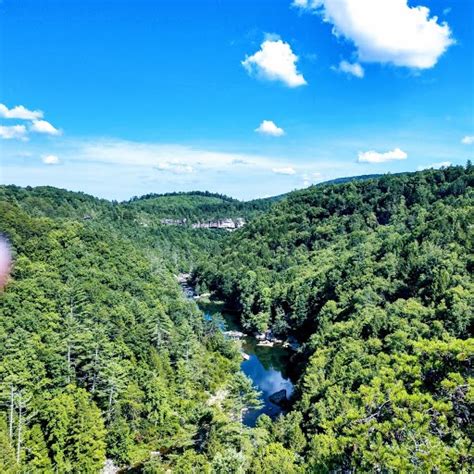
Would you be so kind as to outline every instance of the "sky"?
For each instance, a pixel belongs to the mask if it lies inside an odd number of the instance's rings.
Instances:
[[[207,190],[245,199],[276,195],[338,177],[405,171],[467,163],[474,150],[474,2],[470,0],[107,0],[0,0],[0,183],[24,186],[50,185],[118,200],[153,192]]]

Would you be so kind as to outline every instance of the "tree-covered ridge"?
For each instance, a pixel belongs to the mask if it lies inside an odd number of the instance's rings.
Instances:
[[[352,470],[467,472],[472,461],[472,414],[474,391],[472,375],[474,286],[472,277],[473,263],[473,166],[465,167],[455,167],[331,186],[315,187],[294,193],[243,229],[229,237],[220,254],[202,263],[194,275],[198,284],[207,286],[240,311],[243,325],[249,329],[261,331],[270,328],[276,333],[296,336],[304,344],[295,360],[301,371],[294,411],[302,415],[302,425],[308,444],[304,452],[308,472]]]
[[[272,201],[268,199],[262,199],[244,202],[221,195],[210,193],[205,193],[191,192],[189,193],[173,193],[161,195],[150,195],[134,199],[124,204],[127,208],[131,208],[142,213],[142,215],[150,215],[157,216],[161,218],[182,219],[187,219],[189,224],[198,222],[230,218],[243,218],[248,220],[265,211],[271,207]]]
[[[224,237],[225,231],[202,229],[192,229],[191,224],[200,221],[243,217],[247,222],[271,206],[270,200],[259,200],[246,203],[223,196],[205,192],[177,193],[162,195],[150,195],[125,202],[107,201],[83,193],[73,192],[48,186],[22,188],[14,185],[0,186],[0,200],[16,204],[30,215],[55,219],[72,220],[83,223],[90,227],[106,228],[112,231],[120,231],[124,237],[132,239],[147,252],[159,252],[163,257],[164,263],[173,271],[189,271],[203,254],[212,254],[217,251],[220,240]],[[163,219],[187,219],[188,225],[183,228],[164,224]]]
[[[223,194],[208,192],[210,191],[201,191],[196,190],[196,191],[171,192],[165,193],[151,193],[140,196],[135,196],[130,199],[129,202],[160,198],[163,197],[193,196],[197,196],[206,198],[210,198],[222,202],[238,202],[238,200],[229,196]]]
[[[32,216],[10,201],[2,199],[0,203],[1,231],[9,237],[15,252],[15,264],[11,280],[0,301],[0,471],[6,472],[99,472],[106,455],[120,465],[149,463],[154,451],[163,466],[176,464],[176,457],[186,453],[188,457],[205,452],[202,436],[219,451],[222,422],[232,427],[234,409],[209,405],[209,399],[220,390],[228,390],[230,400],[240,383],[252,393],[247,381],[239,378],[237,353],[224,339],[213,323],[205,320],[194,304],[184,298],[174,277],[163,263],[159,253],[145,255],[141,247],[117,232],[87,222],[39,217]]]
[[[100,199],[84,193],[70,191],[49,186],[27,187],[23,188],[15,185],[2,185],[0,188],[0,200],[15,204],[33,216],[42,217],[49,217],[54,219],[63,218],[82,220],[86,217],[95,218],[99,218],[103,220],[111,220],[120,218],[119,207],[117,202],[111,202],[104,199]]]
[[[133,240],[135,246],[139,247],[146,253],[159,253],[163,258],[163,264],[173,271],[189,270],[202,252],[213,252],[223,235],[221,232],[213,232],[206,229],[184,229],[162,225],[160,215],[155,214],[152,210],[148,213],[130,206],[126,203],[111,202],[82,193],[73,192],[51,187],[25,187],[11,186],[0,186],[0,200],[16,205],[29,215],[39,217],[46,217],[67,222],[74,221],[82,224],[88,228],[95,228],[104,231],[119,233],[124,237]],[[170,209],[173,213],[177,210]]]
[[[265,212],[260,208],[245,228],[229,233],[161,225],[152,203],[163,198],[151,196],[149,210],[137,202],[116,203],[49,187],[37,188],[0,187],[0,231],[9,236],[16,254],[12,280],[0,299],[0,472],[98,472],[106,457],[134,472],[219,473],[408,472],[468,472],[472,461],[472,413],[474,394],[472,378],[473,238],[473,168],[469,166],[313,187],[276,200]],[[239,423],[245,406],[257,404],[250,382],[238,372],[239,354],[223,337],[216,322],[208,321],[182,294],[172,273],[196,265],[195,278],[201,289],[208,287],[241,313],[242,324],[249,330],[271,329],[277,334],[294,336],[303,344],[293,360],[299,379],[291,411],[273,422],[263,415],[252,430]],[[178,214],[180,202],[192,212],[209,213],[208,202],[221,197],[205,194],[168,196],[163,202]]]

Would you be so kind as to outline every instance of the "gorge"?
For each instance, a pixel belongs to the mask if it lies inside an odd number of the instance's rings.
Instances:
[[[0,232],[9,238],[14,260],[10,279],[0,298],[0,471],[5,472],[71,472],[71,465],[85,472],[99,472],[107,459],[125,472],[273,473],[296,474],[318,472],[360,471],[409,472],[414,464],[423,472],[467,472],[473,460],[471,451],[473,330],[472,225],[474,170],[468,165],[310,187],[270,201],[244,203],[208,193],[150,196],[119,203],[49,187],[0,186]],[[162,218],[216,221],[232,216],[244,216],[247,224],[233,232],[162,224]]]
[[[208,320],[222,321],[220,328],[227,337],[231,337],[239,348],[243,357],[240,367],[241,371],[251,380],[255,388],[260,392],[261,408],[253,409],[246,409],[242,420],[247,426],[254,427],[259,416],[264,414],[274,419],[288,408],[294,388],[288,369],[291,360],[292,350],[280,344],[269,346],[262,346],[254,335],[243,333],[237,314],[224,310],[222,303],[210,301],[207,295],[197,295],[190,283],[190,274],[181,274],[177,277],[186,298],[195,300],[203,315]]]

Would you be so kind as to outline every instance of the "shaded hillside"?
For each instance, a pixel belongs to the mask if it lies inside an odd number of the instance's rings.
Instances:
[[[297,358],[302,371],[295,408],[302,417],[302,425],[309,444],[304,454],[309,472],[362,470],[403,471],[417,465],[420,471],[461,471],[471,463],[473,383],[471,365],[474,354],[473,325],[473,201],[474,169],[469,163],[466,169],[460,166],[327,186],[317,186],[293,193],[226,241],[221,253],[201,264],[195,273],[196,282],[214,291],[240,312],[242,324],[248,329],[262,331],[270,328],[277,334],[291,334],[304,343]]]
[[[121,230],[97,219],[81,221],[63,215],[93,211],[108,216],[110,203],[58,190],[38,189],[32,192],[16,189],[14,194],[0,195],[0,232],[8,236],[13,247],[15,262],[10,282],[0,300],[0,471],[6,473],[33,472],[99,472],[107,456],[119,465],[145,466],[158,451],[163,466],[174,466],[184,452],[197,463],[202,447],[196,438],[198,432],[213,428],[216,437],[220,432],[215,420],[224,420],[232,427],[233,411],[209,406],[207,401],[217,391],[225,389],[232,393],[232,384],[239,382],[237,353],[224,339],[213,323],[205,320],[194,304],[185,299],[161,252],[140,239],[140,233],[130,240]],[[45,213],[63,216],[58,218],[44,217]]]
[[[160,195],[147,195],[140,198],[135,198],[124,204],[125,208],[131,208],[144,214],[156,216],[160,218],[179,219],[187,219],[188,223],[229,218],[233,219],[238,218],[242,218],[247,221],[253,218],[257,215],[269,209],[272,203],[270,200],[257,200],[244,202],[224,196],[216,194],[200,192],[191,192],[187,193],[175,193]]]

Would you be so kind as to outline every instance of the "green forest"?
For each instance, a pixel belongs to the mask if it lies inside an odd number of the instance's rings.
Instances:
[[[470,164],[442,169],[338,181],[311,187],[275,198],[244,202],[207,192],[152,194],[117,203],[51,187],[0,186],[0,231],[10,242],[14,258],[11,278],[0,297],[0,473],[99,473],[107,462],[128,473],[249,473],[262,474],[382,472],[472,472],[474,383],[472,378],[474,285],[473,277],[474,167]],[[241,357],[237,345],[224,336],[217,321],[204,317],[197,304],[184,296],[176,277],[181,272],[192,272],[193,285],[238,314],[242,329],[249,334],[267,332],[299,342],[290,362],[297,381],[288,412],[274,419],[262,414],[254,428],[242,424],[243,412],[260,404],[258,391],[240,370]],[[185,219],[189,222],[242,217],[247,225],[233,232],[162,224],[162,219]]]

